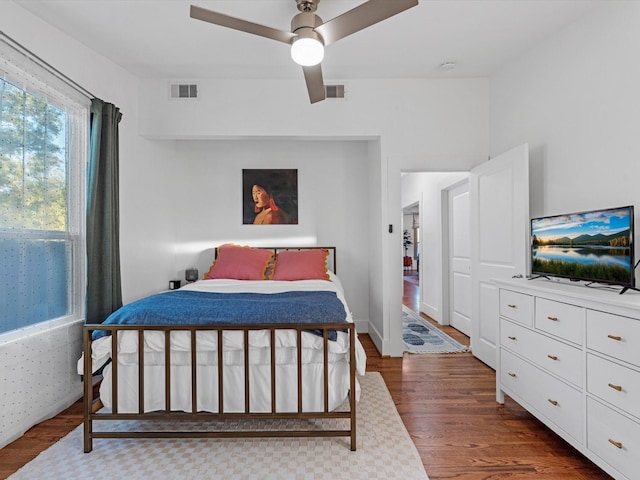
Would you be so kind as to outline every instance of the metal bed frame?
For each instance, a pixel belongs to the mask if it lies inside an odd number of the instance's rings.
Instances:
[[[87,325],[83,326],[84,376],[84,452],[92,451],[94,439],[121,438],[238,438],[269,437],[350,437],[350,450],[356,451],[356,358],[355,351],[356,337],[355,324],[351,323],[321,324],[269,324],[239,325],[182,325],[178,326],[158,325]],[[144,429],[132,431],[94,431],[93,424],[97,421],[122,420],[156,420],[165,421],[202,419],[220,420],[273,419],[347,419],[347,428],[325,430],[316,428],[293,430],[283,430],[267,429],[230,431],[196,430],[192,428],[172,431],[155,431]],[[275,338],[277,330],[294,330],[297,335],[297,412],[277,412],[276,407],[276,355]],[[218,347],[217,351],[218,387],[218,413],[197,411],[196,334],[200,331],[217,331]],[[250,395],[249,331],[268,330],[270,335],[270,351],[271,411],[266,413],[251,412]],[[322,331],[323,345],[323,377],[324,407],[322,411],[306,412],[302,407],[303,368],[302,357],[302,333],[305,329]],[[223,331],[242,331],[244,336],[244,412],[224,412]],[[117,349],[118,333],[125,330],[138,331],[138,413],[118,413],[118,354]],[[165,404],[164,410],[153,412],[144,412],[144,376],[145,354],[143,346],[145,331],[164,331],[165,346],[164,350]],[[175,411],[171,409],[171,359],[170,336],[172,331],[189,331],[191,341],[191,391],[192,405],[191,412]],[[329,411],[329,390],[328,335],[331,330],[347,331],[349,338],[349,376],[348,411]],[[110,412],[100,411],[102,405],[99,398],[94,398],[94,381],[92,375],[85,372],[92,372],[92,334],[93,330],[105,330],[111,333],[112,407]],[[312,247],[333,249],[333,271],[335,271],[335,247]],[[308,246],[294,249],[308,249]]]

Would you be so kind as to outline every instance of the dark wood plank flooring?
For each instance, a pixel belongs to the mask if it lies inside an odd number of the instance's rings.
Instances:
[[[495,372],[470,354],[413,355],[405,354],[403,358],[382,358],[368,335],[360,335],[368,357],[367,370],[381,372],[402,418],[419,452],[431,480],[448,479],[483,480],[513,479],[560,480],[598,480],[611,478],[508,397],[503,407],[495,402]],[[62,413],[32,428],[24,436],[0,450],[0,478],[6,478],[82,422],[82,403],[78,402]],[[417,311],[417,285],[405,280],[404,304]],[[445,331],[462,343],[469,344],[468,338],[451,327],[442,327]]]

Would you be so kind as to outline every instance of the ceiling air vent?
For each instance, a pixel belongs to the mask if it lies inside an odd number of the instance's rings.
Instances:
[[[326,98],[330,98],[345,99],[345,85],[325,85]]]
[[[170,83],[170,98],[175,99],[194,99],[198,97],[198,85],[194,84]]]

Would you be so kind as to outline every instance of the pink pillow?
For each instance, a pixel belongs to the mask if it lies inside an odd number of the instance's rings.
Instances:
[[[270,278],[273,280],[298,280],[317,279],[328,280],[329,276],[327,272],[326,261],[329,251],[321,249],[314,250],[288,251],[283,251],[277,254],[276,258],[274,275]]]
[[[204,279],[227,279],[250,280],[266,280],[265,273],[273,255],[273,252],[269,250],[246,247],[232,244],[226,244],[218,247],[218,255],[209,272],[205,275]]]

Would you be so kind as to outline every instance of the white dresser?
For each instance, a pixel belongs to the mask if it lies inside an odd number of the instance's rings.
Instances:
[[[546,280],[546,279],[495,280],[499,290],[499,325],[496,366],[497,401],[504,404],[504,394],[508,395],[591,460],[616,479],[640,480],[640,292],[629,291],[622,295],[614,290]]]

